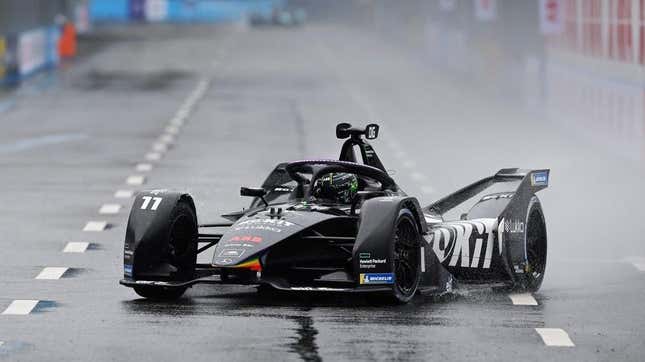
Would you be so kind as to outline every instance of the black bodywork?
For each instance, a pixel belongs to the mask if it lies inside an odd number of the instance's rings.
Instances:
[[[140,192],[135,199],[129,219],[125,241],[123,285],[136,288],[142,286],[167,290],[186,287],[198,283],[265,285],[281,290],[359,292],[390,292],[404,273],[393,260],[399,257],[395,244],[398,221],[404,216],[413,220],[418,239],[419,260],[411,259],[419,271],[418,292],[443,293],[451,290],[454,282],[500,285],[536,290],[540,286],[546,263],[546,227],[540,203],[535,193],[548,186],[549,170],[503,169],[423,208],[414,197],[407,195],[390,176],[367,140],[378,137],[378,125],[370,125],[363,129],[352,128],[349,124],[339,124],[336,131],[338,139],[346,139],[339,160],[307,160],[279,164],[269,175],[260,189],[243,188],[242,195],[254,197],[249,208],[239,212],[221,215],[230,222],[199,225],[185,216],[183,225],[176,216],[178,205],[196,212],[192,197],[185,193],[160,190]],[[314,180],[327,172],[349,172],[360,176],[359,194],[351,205],[332,205],[313,199],[310,187]],[[214,247],[212,263],[190,265],[180,258],[190,257]],[[460,207],[466,207],[466,211],[452,220],[447,215]],[[189,241],[179,248],[174,240],[182,237]]]

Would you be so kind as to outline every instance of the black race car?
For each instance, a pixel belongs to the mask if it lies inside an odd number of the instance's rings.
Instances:
[[[141,192],[136,197],[129,218],[125,240],[123,285],[131,287],[141,296],[154,299],[178,299],[188,287],[198,283],[256,285],[291,291],[373,293],[401,303],[407,302],[417,293],[445,293],[451,291],[455,282],[507,287],[534,291],[539,288],[545,272],[547,247],[546,226],[541,205],[535,193],[548,186],[549,170],[503,169],[423,208],[417,199],[406,194],[390,176],[367,140],[378,138],[379,126],[372,124],[363,129],[344,123],[337,125],[336,136],[345,140],[339,160],[304,160],[280,164],[273,170],[260,188],[241,188],[241,195],[254,198],[247,209],[221,216],[230,222],[198,225],[193,199],[187,193],[159,190]],[[212,263],[197,264],[197,255],[210,248],[215,248]],[[448,220],[451,213],[465,207],[466,212]]]

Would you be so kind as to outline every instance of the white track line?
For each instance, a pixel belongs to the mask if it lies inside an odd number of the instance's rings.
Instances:
[[[4,315],[26,315],[30,313],[35,308],[39,301],[37,300],[15,300],[1,313]]]
[[[3,346],[5,342],[4,341],[0,341],[0,347],[2,347]]]
[[[141,175],[130,175],[132,176],[128,176],[126,180],[126,184],[136,186],[143,185],[145,182],[145,176]]]
[[[34,279],[55,280],[60,279],[65,273],[69,268],[65,267],[45,267]]]
[[[63,250],[64,253],[81,253],[85,252],[88,248],[90,243],[86,242],[68,242]]]
[[[149,161],[158,161],[160,160],[162,156],[161,153],[155,152],[150,152],[145,155],[145,159]]]
[[[172,135],[168,134],[163,134],[161,137],[160,135],[159,142],[170,144],[174,143],[174,138]]]
[[[107,227],[108,223],[104,221],[88,221],[83,229],[83,231],[96,232],[104,231]]]
[[[148,163],[140,163],[135,166],[135,170],[138,172],[148,172],[152,170],[153,166],[152,164]]]
[[[534,297],[529,293],[516,293],[512,294],[509,294],[509,297],[514,305],[516,305],[537,306],[538,304]]]
[[[163,153],[164,153],[168,151],[168,146],[164,143],[154,143],[152,149],[154,152]]]
[[[177,135],[179,132],[179,127],[172,125],[165,127],[165,132],[168,134],[173,135]]]
[[[132,198],[134,194],[134,192],[130,190],[117,190],[114,195],[115,198],[125,199],[128,198]]]
[[[103,204],[99,210],[99,214],[111,215],[118,214],[121,208],[121,205],[117,204]]]
[[[575,346],[566,331],[562,329],[558,328],[535,328],[536,332],[539,334],[546,346],[565,347],[573,347]]]

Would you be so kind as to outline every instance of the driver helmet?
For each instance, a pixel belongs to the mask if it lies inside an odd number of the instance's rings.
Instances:
[[[358,190],[358,179],[355,174],[347,173],[328,173],[315,181],[312,194],[316,199],[328,201],[339,204],[350,204],[356,195]]]

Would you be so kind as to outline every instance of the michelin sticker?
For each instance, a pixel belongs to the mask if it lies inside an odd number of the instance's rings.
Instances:
[[[394,273],[361,273],[359,276],[360,280],[360,284],[394,284]]]

